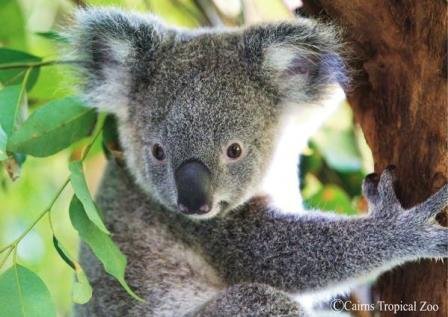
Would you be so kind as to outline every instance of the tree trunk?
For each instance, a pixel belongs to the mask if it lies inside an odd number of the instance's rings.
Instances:
[[[389,164],[396,165],[398,178],[397,193],[404,206],[411,206],[422,201],[446,183],[448,176],[447,135],[448,130],[447,51],[447,2],[443,0],[408,0],[404,1],[368,0],[304,0],[303,11],[307,14],[331,21],[343,27],[347,43],[353,57],[349,61],[355,72],[353,86],[347,93],[348,99],[354,111],[356,120],[361,126],[374,157],[376,171],[380,172]],[[382,312],[382,316],[448,316],[448,290],[447,286],[448,266],[440,262],[424,261],[405,265],[381,276],[374,288],[375,300],[393,304],[408,303],[423,301],[438,305],[438,311],[433,313],[413,312]],[[437,219],[446,226],[447,218],[444,213]]]

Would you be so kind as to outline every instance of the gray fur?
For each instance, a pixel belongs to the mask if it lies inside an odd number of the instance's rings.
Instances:
[[[365,181],[364,191],[369,199],[370,211],[369,216],[349,218],[321,212],[284,214],[260,186],[274,162],[275,152],[281,139],[285,117],[294,116],[303,121],[311,120],[303,114],[314,113],[323,116],[329,111],[320,104],[331,92],[333,85],[346,83],[345,69],[339,54],[337,35],[331,27],[308,20],[235,29],[186,31],[168,27],[153,17],[110,10],[90,10],[78,12],[71,36],[74,53],[84,61],[80,70],[85,98],[95,107],[115,114],[118,118],[120,139],[126,162],[124,169],[110,162],[97,199],[114,239],[129,259],[126,279],[146,303],[139,303],[131,299],[114,280],[105,274],[89,250],[83,247],[81,259],[94,288],[94,297],[89,304],[77,307],[77,316],[304,316],[305,312],[292,298],[298,294],[306,294],[354,284],[404,262],[422,258],[448,256],[448,230],[429,223],[447,203],[448,187],[412,210],[403,210],[395,197],[391,170],[384,171],[378,184],[373,176]],[[193,219],[176,212],[177,193],[173,173],[181,163],[192,158],[200,160],[211,170],[214,206],[204,219]],[[244,154],[238,161],[230,162],[224,156],[226,146],[234,140],[242,144]],[[154,143],[162,144],[167,158],[162,163],[152,157],[151,149]],[[296,162],[292,163],[289,170],[294,174]]]

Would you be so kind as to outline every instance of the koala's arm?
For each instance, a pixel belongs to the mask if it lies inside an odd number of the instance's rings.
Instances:
[[[425,202],[409,210],[402,208],[393,191],[393,175],[389,169],[382,174],[378,184],[378,177],[367,178],[363,186],[364,192],[369,201],[370,214],[362,217],[346,217],[321,213],[311,213],[303,216],[279,215],[268,210],[260,212],[260,209],[267,209],[266,204],[253,203],[245,212],[237,213],[231,220],[211,222],[204,228],[195,232],[201,237],[201,244],[210,260],[229,283],[253,282],[264,283],[289,292],[317,290],[339,285],[345,282],[350,284],[378,274],[404,262],[420,258],[441,257],[448,257],[448,229],[434,224],[433,217],[448,205],[448,189],[447,185]]]
[[[215,296],[194,311],[186,314],[186,317],[207,317],[260,316],[287,316],[306,317],[305,312],[299,305],[286,294],[274,288],[267,285],[254,283],[240,284],[231,286]]]

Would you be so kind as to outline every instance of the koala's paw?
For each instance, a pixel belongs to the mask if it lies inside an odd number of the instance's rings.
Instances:
[[[403,248],[409,243],[409,247],[417,256],[430,257],[448,257],[448,228],[441,227],[435,220],[435,216],[448,206],[448,185],[444,185],[439,191],[420,204],[407,210],[403,208],[397,198],[393,187],[395,179],[394,171],[395,167],[391,166],[384,170],[380,177],[376,174],[369,174],[364,181],[363,186],[363,194],[367,198],[369,205],[369,209],[371,216],[379,220],[378,225],[390,227],[399,240],[404,243]]]
[[[383,217],[396,217],[403,209],[395,194],[394,186],[395,179],[394,166],[388,166],[383,172],[380,177],[379,175],[374,173],[369,175],[365,178],[362,186],[363,194],[367,198],[370,213],[374,216]]]

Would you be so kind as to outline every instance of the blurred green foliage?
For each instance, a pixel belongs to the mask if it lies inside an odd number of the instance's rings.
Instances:
[[[98,5],[113,5],[143,11],[150,11],[162,17],[169,23],[187,27],[215,24],[216,20],[199,5],[204,1],[184,0],[93,0],[89,1],[51,0],[0,0],[0,60],[12,63],[18,60],[32,62],[60,60],[58,45],[60,39],[55,31],[59,26],[68,24],[70,14],[79,4]],[[352,113],[345,104],[314,137],[301,159],[302,190],[306,206],[355,214],[360,206],[360,185],[363,175],[372,169],[371,155],[360,131],[353,123]],[[16,156],[12,163],[4,163],[0,168],[0,248],[20,236],[52,199],[69,175],[68,163],[71,156],[79,155],[79,148],[87,142],[81,139],[67,149],[45,158],[27,157],[24,164],[24,156]],[[48,220],[43,218],[25,237],[18,246],[17,261],[37,273],[47,286],[55,303],[58,316],[69,316],[71,307],[74,277],[73,270],[67,263],[76,258],[78,243],[78,234],[73,228],[68,215],[69,203],[73,193],[70,188],[64,191],[52,210],[53,229],[63,247],[54,248],[54,244],[59,245],[59,241],[54,242]],[[25,91],[28,108],[31,113],[50,101],[74,95],[74,83],[67,65],[52,64],[47,66],[33,68],[29,74],[28,83]],[[215,2],[214,6],[221,22],[227,25],[291,18],[290,14],[281,0],[260,0],[244,1],[243,5],[231,0]],[[0,72],[0,117],[2,113],[2,103],[11,101],[6,95],[12,84],[20,85],[26,73],[25,68]],[[87,165],[102,166],[101,137],[93,146]],[[87,290],[82,284],[82,275],[79,275],[75,288],[81,301]],[[100,174],[92,172],[88,177],[89,188],[94,189]],[[0,273],[12,266],[10,257],[1,269]],[[20,176],[16,181],[12,181],[7,172],[15,176]],[[1,130],[0,132],[0,158],[2,153]],[[18,50],[26,53],[5,50],[5,48]],[[0,264],[4,256],[3,252],[0,256]],[[3,144],[3,154],[7,145]],[[61,252],[66,258],[64,263]]]
[[[361,183],[365,174],[373,170],[372,156],[359,127],[354,125],[351,111],[348,105],[344,104],[324,125],[311,140],[307,149],[301,158],[300,171],[302,192],[305,205],[310,208],[335,211],[348,214],[355,214],[365,207],[361,200]]]

